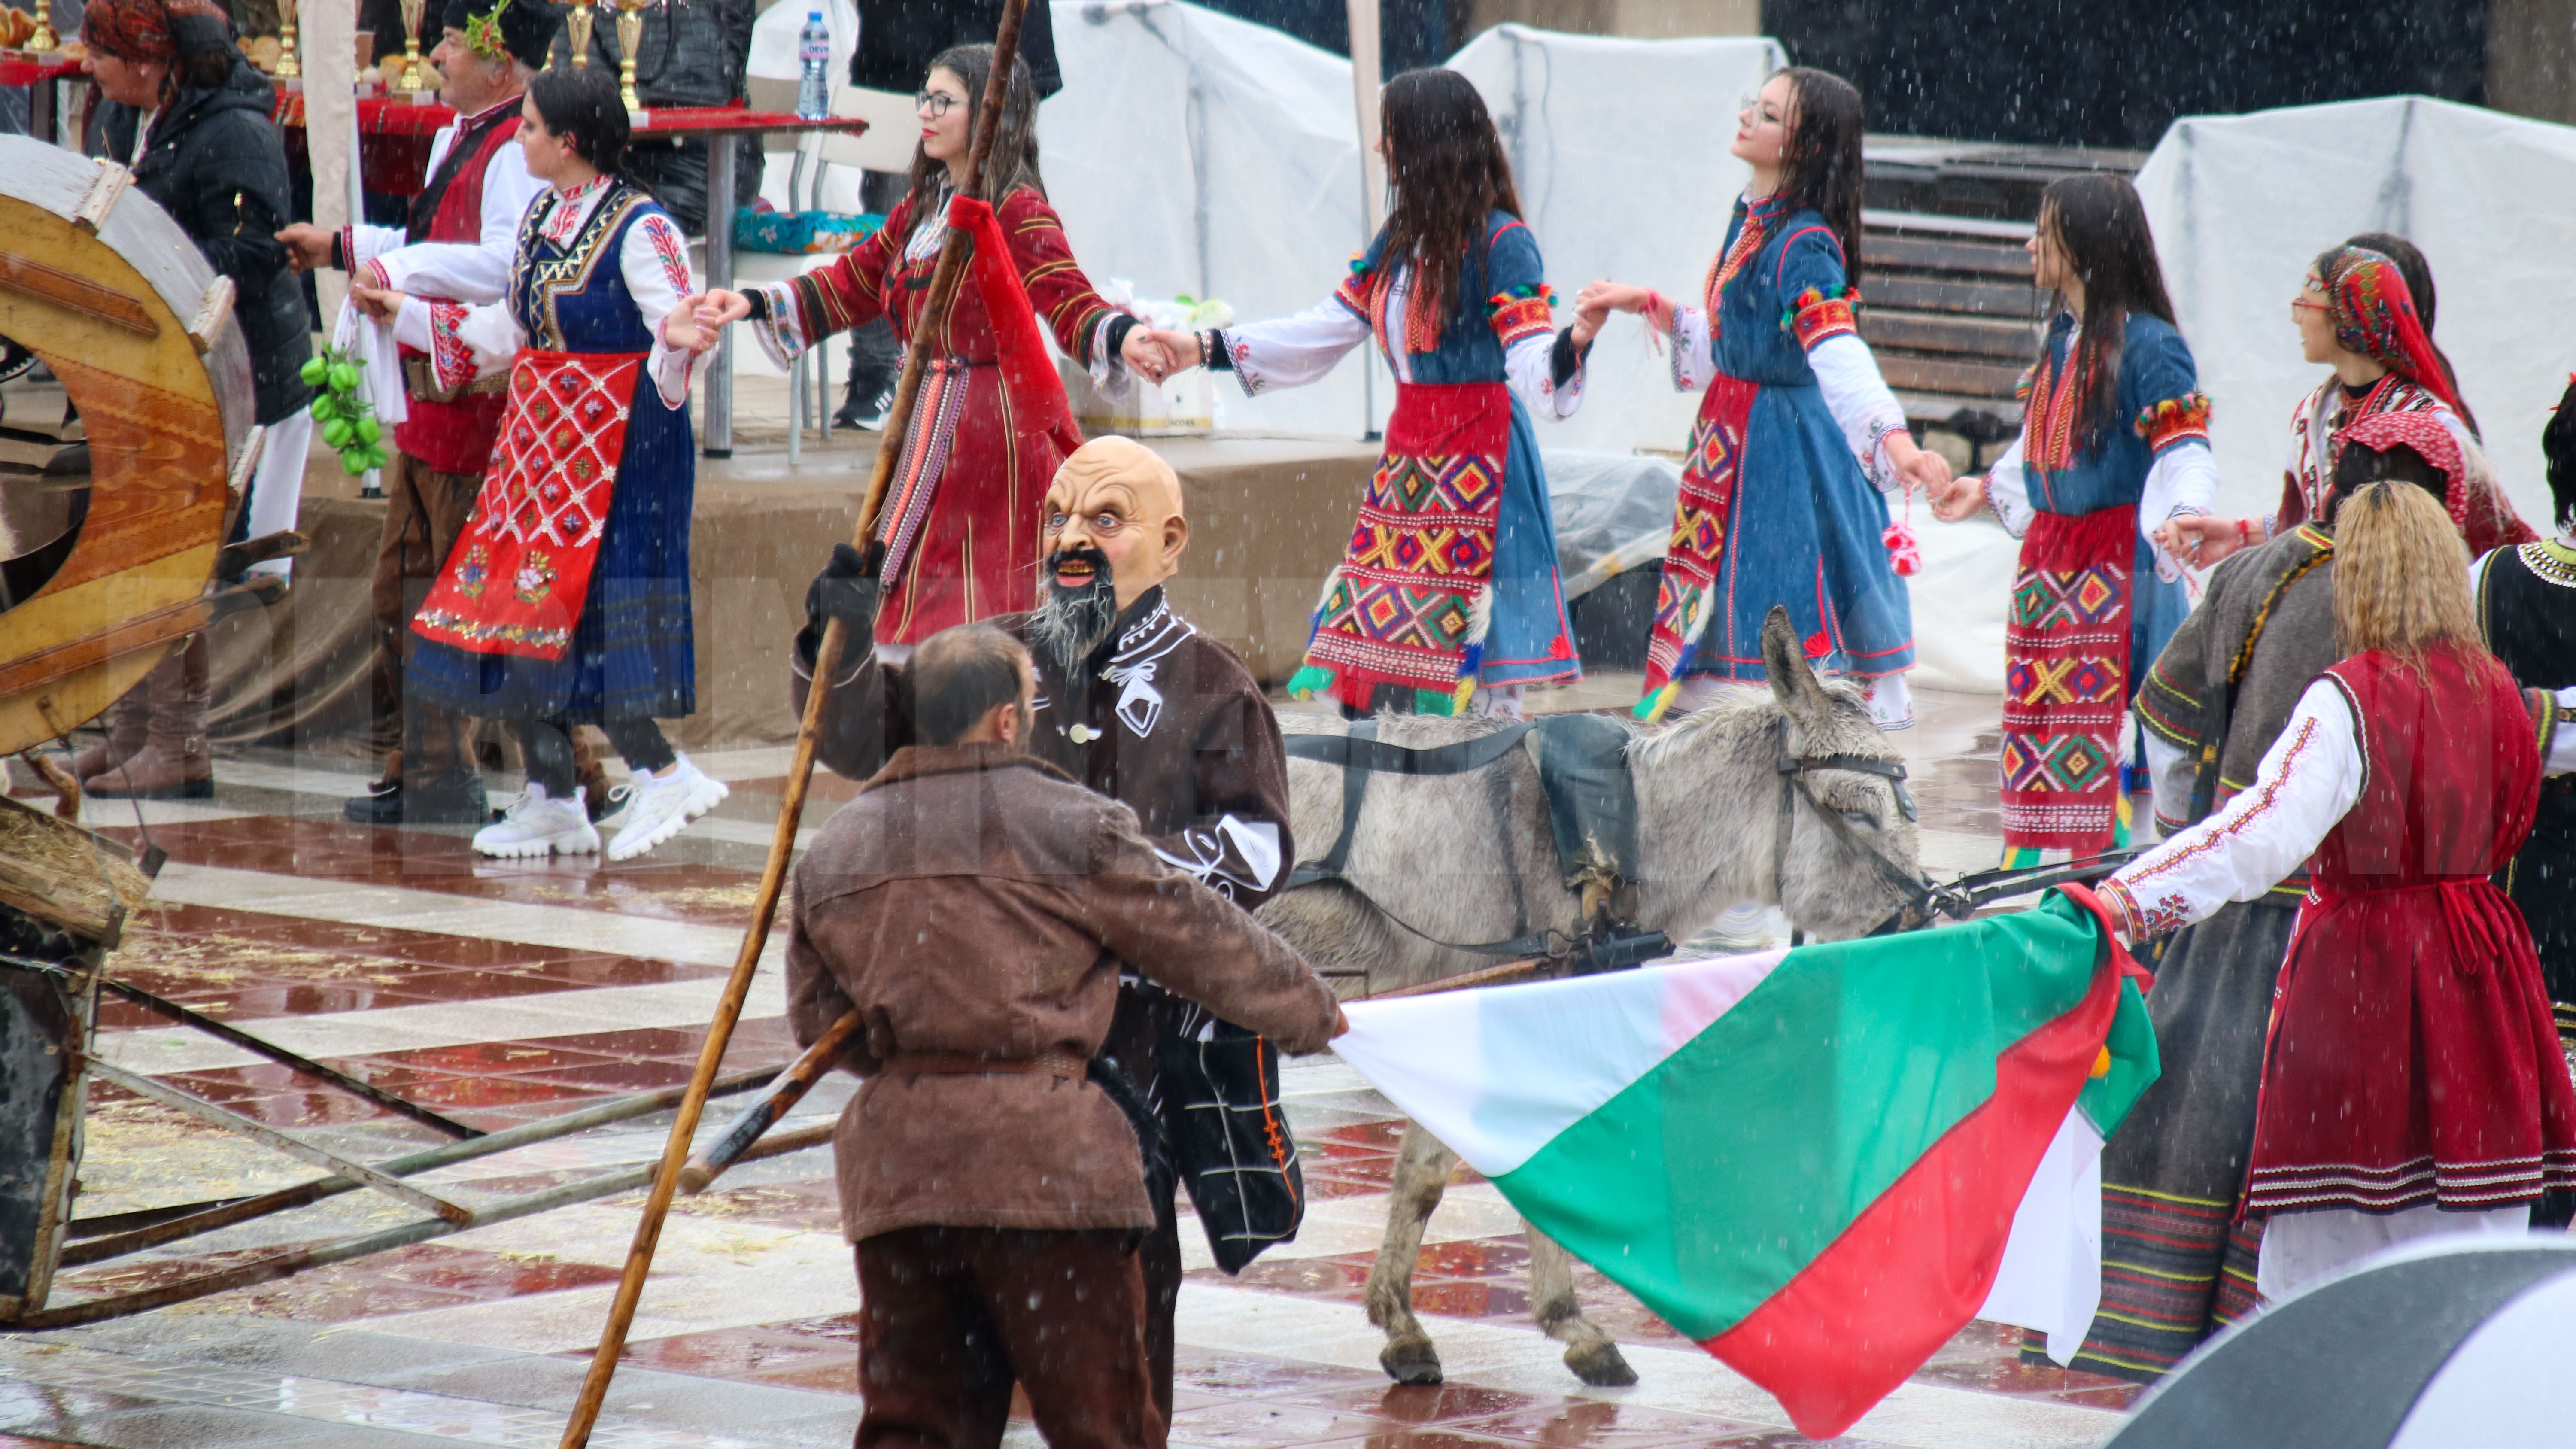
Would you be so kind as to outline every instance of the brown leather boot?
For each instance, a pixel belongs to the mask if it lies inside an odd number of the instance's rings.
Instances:
[[[211,751],[206,732],[206,718],[210,699],[209,650],[202,634],[146,676],[151,699],[145,748],[116,769],[86,784],[92,797],[161,799],[210,798],[214,792]]]
[[[150,713],[150,691],[148,682],[139,682],[126,695],[118,699],[106,713],[106,739],[79,752],[69,764],[70,775],[86,789],[90,780],[113,770],[144,748]]]

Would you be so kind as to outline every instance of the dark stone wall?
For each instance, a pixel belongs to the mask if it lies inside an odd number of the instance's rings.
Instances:
[[[1843,74],[1865,93],[1872,131],[2024,143],[2151,147],[2175,116],[2242,111],[2404,93],[2482,104],[2486,101],[2487,0],[2423,0],[2403,5],[2356,0],[2216,0],[2115,4],[2079,0],[1763,0],[1763,29],[1783,42],[1798,62]]]

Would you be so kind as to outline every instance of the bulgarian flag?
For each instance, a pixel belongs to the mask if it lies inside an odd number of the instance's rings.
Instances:
[[[2081,1344],[2099,1300],[2100,1146],[2159,1069],[2134,966],[2089,894],[2071,886],[2029,910],[1942,929],[1543,983],[1348,1005],[1351,1029],[1332,1046],[1395,1104],[1493,1182],[1530,1221],[1780,1400],[1801,1432],[1822,1440],[1844,1431],[1977,1315],[2043,1330],[2061,1363]]]

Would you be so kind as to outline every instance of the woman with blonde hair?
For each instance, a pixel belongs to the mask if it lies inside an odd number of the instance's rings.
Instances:
[[[2389,1243],[2450,1232],[2522,1232],[2543,1189],[2576,1185],[2576,1090],[2561,1058],[2528,926],[2491,880],[2529,833],[2543,775],[2576,772],[2576,691],[2523,691],[2479,642],[2460,535],[2440,502],[2424,489],[2378,483],[2345,501],[2337,523],[2333,610],[2342,659],[2311,683],[2247,791],[2108,880],[2100,897],[2130,939],[2163,934],[2260,894],[2307,861],[2313,878],[2283,965],[2265,1054],[2244,1215],[2267,1217],[2256,1287],[2275,1300]]]

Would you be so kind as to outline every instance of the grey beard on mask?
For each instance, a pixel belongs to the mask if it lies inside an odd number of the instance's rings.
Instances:
[[[1088,584],[1069,590],[1050,581],[1045,601],[1037,611],[1031,630],[1031,642],[1044,656],[1056,663],[1066,680],[1079,680],[1086,660],[1109,637],[1119,611],[1108,558],[1096,552],[1086,549],[1076,556],[1089,558],[1096,570]]]

